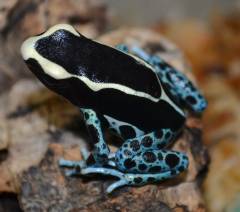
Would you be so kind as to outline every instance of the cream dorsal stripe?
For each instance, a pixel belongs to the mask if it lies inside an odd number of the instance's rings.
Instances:
[[[49,36],[58,30],[62,29],[67,31],[79,37],[81,36],[73,27],[67,24],[59,24],[52,27],[44,33],[38,36],[34,36],[29,38],[22,44],[21,49],[21,53],[24,60],[27,60],[31,58],[37,60],[39,64],[45,73],[53,78],[58,80],[72,78],[72,77],[77,78],[86,84],[90,89],[94,91],[98,91],[102,89],[111,88],[118,90],[125,93],[129,95],[134,95],[140,97],[146,98],[154,102],[158,102],[161,99],[167,102],[177,111],[181,114],[184,115],[182,111],[171,101],[162,88],[160,83],[162,93],[160,98],[156,98],[146,93],[135,90],[126,86],[114,83],[101,83],[92,81],[85,76],[80,76],[71,74],[65,69],[61,66],[45,58],[38,53],[35,48],[35,43],[40,39]]]

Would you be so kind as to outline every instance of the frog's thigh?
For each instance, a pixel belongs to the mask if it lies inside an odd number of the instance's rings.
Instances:
[[[155,150],[166,148],[176,136],[178,131],[174,131],[168,128],[164,128],[135,138],[126,140],[122,146],[121,146],[116,155],[118,160],[122,162],[124,158],[132,157],[132,156],[144,151],[148,150],[157,149]]]
[[[116,160],[117,160],[116,164],[118,168],[119,169],[124,172],[131,173],[151,173],[153,174],[163,172],[172,171],[172,175],[175,175],[176,172],[180,172],[186,169],[188,165],[188,159],[186,155],[182,153],[173,151],[159,150],[146,150],[144,151],[139,153],[135,155],[130,152],[131,151],[123,153],[123,154],[127,154],[130,156],[123,158],[117,156],[120,154],[116,154]]]

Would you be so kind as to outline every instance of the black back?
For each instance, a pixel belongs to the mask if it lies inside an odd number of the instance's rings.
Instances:
[[[101,44],[88,39],[82,35],[79,37],[65,30],[58,30],[49,36],[41,39],[36,42],[35,48],[38,53],[47,59],[63,67],[70,73],[76,75],[85,76],[95,82],[110,83],[114,83],[127,86],[135,90],[144,92],[153,96],[154,97],[161,97],[161,89],[156,74],[147,67],[141,64],[132,57],[113,48]]]

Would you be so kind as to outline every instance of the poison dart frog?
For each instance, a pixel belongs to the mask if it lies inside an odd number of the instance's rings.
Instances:
[[[188,157],[183,153],[167,149],[169,145],[183,129],[186,117],[185,113],[186,109],[190,110],[195,113],[202,113],[207,106],[207,102],[200,92],[184,74],[178,71],[158,56],[149,54],[137,46],[131,48],[126,45],[121,44],[113,48],[87,38],[81,34],[71,26],[66,24],[59,24],[36,36],[28,38],[21,46],[21,54],[28,67],[45,86],[64,97],[79,109],[83,116],[90,135],[93,148],[92,151],[83,150],[83,161],[72,161],[60,159],[59,164],[69,168],[67,175],[80,175],[99,174],[115,176],[119,179],[107,188],[108,194],[120,186],[129,185],[138,186],[171,178],[186,170],[189,164]],[[122,138],[122,145],[117,151],[111,153],[103,134],[104,129],[108,129]]]

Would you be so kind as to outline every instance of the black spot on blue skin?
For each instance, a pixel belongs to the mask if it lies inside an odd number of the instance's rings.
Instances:
[[[88,125],[87,128],[88,126],[88,130],[91,136],[92,140],[92,141],[94,144],[98,143],[99,139],[99,135],[98,130],[93,126],[95,125]]]
[[[86,112],[84,112],[84,116],[85,120],[88,120],[89,118],[89,114]]]
[[[138,167],[139,170],[143,171],[147,169],[147,166],[144,164],[139,164]]]
[[[166,73],[166,77],[169,82],[172,82],[171,74],[173,74],[172,71],[170,71]]]
[[[81,168],[78,164],[75,168],[76,172],[80,173],[81,169]]]
[[[164,143],[166,142],[162,142],[158,144],[157,143],[157,148],[160,149],[164,148],[166,144]]]
[[[128,146],[128,144],[126,143],[122,146],[125,148],[129,147]]]
[[[103,163],[101,164],[106,164],[108,160],[108,158],[107,154],[101,154],[97,155],[98,157],[98,162]]]
[[[105,143],[103,143],[102,146],[103,149],[106,149],[107,147]]]
[[[186,81],[185,77],[180,75],[179,73],[177,76],[181,81]]]
[[[96,162],[92,154],[90,154],[86,161],[87,166],[89,166],[95,164]]]
[[[150,173],[160,173],[162,169],[161,166],[154,166],[152,167],[148,170]]]
[[[99,156],[104,159],[108,159],[108,158],[107,154],[103,154],[99,155]]]
[[[143,155],[143,157],[144,161],[148,163],[152,163],[156,161],[157,157],[156,156],[153,152],[145,152]]]
[[[123,153],[126,157],[128,157],[132,155],[131,151],[130,151],[126,149],[125,149]]]
[[[142,145],[145,147],[151,147],[153,142],[152,138],[148,136],[145,136],[142,141]]]
[[[140,145],[138,140],[132,140],[130,143],[130,148],[131,146],[132,150],[136,152],[137,151],[140,149]]]
[[[158,155],[158,160],[161,161],[163,160],[163,156],[161,152],[159,152]]]
[[[95,123],[98,124],[99,122],[99,120],[95,120]]]
[[[155,178],[153,177],[148,177],[147,182],[154,182],[155,180]]]
[[[186,99],[187,102],[193,105],[195,105],[197,103],[196,99],[192,96],[187,96]]]
[[[176,171],[175,170],[171,170],[171,174],[172,176],[176,175]]]
[[[161,139],[163,135],[163,134],[162,130],[158,130],[160,131],[156,131],[155,134],[155,135],[157,139]]]
[[[136,134],[134,129],[130,126],[126,125],[123,125],[119,127],[121,134],[125,139],[133,138],[136,137]]]
[[[139,184],[144,180],[140,177],[137,177],[133,179],[135,180],[133,181],[137,184]]]
[[[185,170],[184,166],[181,166],[177,169],[181,172]]]
[[[171,168],[175,168],[174,167],[179,164],[179,157],[174,154],[170,153],[165,157],[166,164]]]
[[[130,169],[136,166],[136,165],[135,161],[134,161],[130,159],[126,159],[124,162],[124,165],[126,169]]]
[[[185,155],[183,155],[183,159],[188,160],[188,157]]]
[[[171,134],[172,133],[168,132],[165,134],[165,139],[169,140],[168,139],[170,138]]]
[[[164,70],[168,67],[166,63],[162,62],[158,64],[161,70]]]

